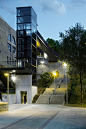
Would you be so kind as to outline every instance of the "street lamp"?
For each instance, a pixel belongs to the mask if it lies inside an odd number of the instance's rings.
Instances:
[[[55,79],[56,73],[54,71],[53,75],[54,73],[54,96],[55,94]]]
[[[8,112],[9,110],[9,74],[7,73],[3,74],[7,77],[7,95],[8,107]]]
[[[66,72],[66,102],[68,105],[68,94],[67,81],[67,71]],[[66,63],[62,64],[64,65],[64,77],[65,75],[65,67],[66,69],[67,70],[67,64]]]
[[[65,67],[68,65],[65,63],[63,63],[64,67],[64,78],[65,76]]]

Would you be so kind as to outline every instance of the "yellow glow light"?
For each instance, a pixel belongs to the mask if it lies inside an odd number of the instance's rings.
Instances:
[[[9,76],[9,74],[7,73],[5,73],[4,76]]]
[[[66,67],[68,65],[65,63],[62,64]]]
[[[37,40],[37,45],[39,48],[40,44]]]
[[[56,75],[55,71],[53,74]]]

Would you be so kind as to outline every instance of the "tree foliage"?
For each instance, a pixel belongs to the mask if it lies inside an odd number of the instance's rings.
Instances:
[[[69,67],[70,71],[74,73],[79,74],[80,78],[81,90],[81,104],[82,102],[83,96],[82,92],[83,94],[82,87],[82,75],[86,73],[86,48],[85,44],[86,40],[86,29],[85,31],[84,27],[82,27],[80,23],[75,24],[75,27],[72,27],[65,31],[65,34],[61,32],[60,35],[61,39],[60,43],[61,41],[61,45],[60,58],[61,60],[65,60],[69,65]]]
[[[57,52],[58,54],[60,51],[60,45],[58,40],[53,40],[55,39],[48,38],[46,41],[48,44],[52,49],[53,50]]]
[[[50,85],[54,80],[53,74],[50,72],[46,72],[40,75],[40,79],[38,79],[38,84],[37,82],[38,87],[49,87]]]

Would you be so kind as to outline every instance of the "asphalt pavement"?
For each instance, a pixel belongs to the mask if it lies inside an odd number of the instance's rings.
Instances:
[[[71,107],[60,105],[54,105],[32,104],[13,104],[15,105],[10,105],[10,111],[0,112],[0,129],[86,129],[86,108]]]

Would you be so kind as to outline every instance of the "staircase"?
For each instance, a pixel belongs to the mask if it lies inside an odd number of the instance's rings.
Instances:
[[[49,97],[51,94],[53,89],[54,91],[54,88],[46,88],[45,92],[39,96],[39,97],[36,103],[39,104],[48,104],[49,102]]]
[[[64,98],[66,87],[66,79],[64,78],[62,83],[61,80],[63,78],[57,78],[55,81],[56,85],[60,83],[61,83],[60,88],[57,88],[55,94],[56,95],[53,95],[54,85],[54,83],[51,84],[50,88],[46,88],[45,92],[39,96],[38,100],[37,100],[36,104],[63,104],[64,102]],[[51,96],[50,100],[49,102],[49,98]]]

